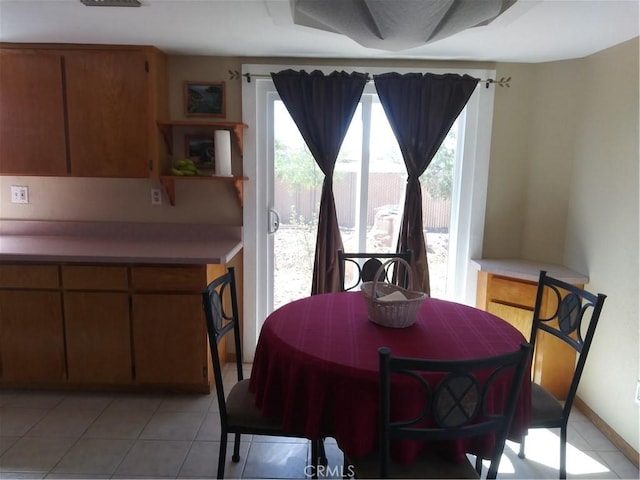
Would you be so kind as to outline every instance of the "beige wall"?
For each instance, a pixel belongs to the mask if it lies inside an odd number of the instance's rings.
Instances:
[[[483,256],[487,258],[519,258],[522,254],[522,236],[526,209],[527,165],[529,154],[529,134],[533,103],[530,96],[530,92],[535,80],[536,65],[524,64],[497,64],[496,78],[512,76],[511,86],[507,88],[496,88],[495,96],[486,209],[483,249]]]
[[[582,86],[581,69],[582,61],[576,60],[538,65],[530,87],[530,97],[535,107],[532,111],[529,133],[529,145],[526,169],[527,184],[522,239],[522,256],[528,259],[561,264],[563,259],[563,251],[568,202],[571,189],[573,148],[577,123],[577,106],[582,100]]]
[[[176,206],[171,206],[167,196],[163,192],[163,204],[159,206],[151,206],[151,188],[162,188],[158,181],[139,179],[107,179],[89,178],[85,179],[45,177],[0,177],[0,219],[11,219],[147,222],[182,223],[205,223],[227,225],[242,225],[242,210],[236,198],[232,184],[217,182],[176,182]],[[10,185],[27,185],[29,189],[29,205],[10,204]]]
[[[609,294],[594,348],[580,391],[581,398],[638,451],[638,408],[633,402],[633,391],[638,376],[638,39],[585,59],[545,64],[498,64],[459,62],[372,62],[367,60],[287,59],[197,57],[169,57],[170,116],[174,119],[183,119],[182,84],[184,80],[224,80],[227,86],[227,121],[241,121],[240,80],[228,80],[228,70],[240,70],[242,63],[287,63],[363,65],[497,68],[497,77],[512,76],[511,88],[496,88],[484,244],[484,257],[519,257],[562,263],[591,276],[589,288]],[[177,182],[177,206],[169,206],[165,195],[162,207],[150,206],[150,188],[158,185],[153,180],[41,178],[37,177],[0,177],[0,218],[218,223],[239,226],[243,217],[231,185],[209,182]],[[9,185],[30,185],[30,205],[9,204]],[[236,154],[233,160],[233,172],[240,173],[242,159]],[[589,223],[591,214],[598,214],[597,224]]]
[[[580,70],[579,109],[575,117],[575,129],[570,180],[567,186],[569,191],[564,253],[563,258],[566,265],[590,274],[589,290],[608,294],[578,395],[638,451],[640,434],[639,406],[634,402],[636,383],[640,378],[639,357],[639,228],[639,45],[636,39],[585,59]]]

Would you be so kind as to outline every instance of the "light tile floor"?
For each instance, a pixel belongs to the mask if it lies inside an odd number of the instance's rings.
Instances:
[[[0,391],[0,478],[57,478],[61,479],[94,478],[215,478],[216,472],[220,429],[218,407],[215,395],[120,394],[20,391]],[[230,447],[225,472],[227,478],[304,478],[310,452],[309,442],[303,439],[242,436],[241,462],[232,463]],[[638,469],[579,412],[574,411],[570,423],[568,457],[568,478],[614,478],[639,479]],[[558,478],[559,439],[555,431],[533,430],[527,440],[527,457],[524,461],[517,457],[517,444],[509,443],[500,465],[499,478]],[[326,449],[329,462],[327,476],[335,478],[342,475],[343,456],[334,440],[327,438]]]

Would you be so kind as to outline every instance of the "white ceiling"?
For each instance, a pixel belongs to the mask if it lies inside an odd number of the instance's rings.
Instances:
[[[143,7],[133,8],[107,7],[86,7],[77,0],[0,0],[0,42],[15,42],[125,44],[153,45],[170,54],[238,56],[364,58],[440,59],[516,62],[541,62],[583,57],[638,36],[640,23],[639,0],[520,0],[490,25],[470,29],[433,43],[399,52],[369,49],[342,35],[313,29],[293,24],[288,0],[141,0]]]

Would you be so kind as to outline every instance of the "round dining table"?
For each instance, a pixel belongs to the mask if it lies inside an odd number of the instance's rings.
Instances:
[[[378,450],[379,366],[378,348],[387,346],[395,356],[453,360],[485,357],[517,350],[525,339],[519,331],[503,320],[487,312],[458,303],[430,298],[425,300],[413,325],[398,329],[378,325],[369,320],[362,292],[342,292],[315,295],[286,304],[269,315],[263,324],[256,349],[250,382],[257,406],[264,416],[281,418],[285,431],[314,440],[333,436],[342,451],[351,458],[364,456]],[[531,417],[531,393],[530,374],[527,370],[509,435],[516,440],[526,433]],[[451,441],[446,454],[461,462],[466,452],[487,456],[492,446],[491,439]],[[414,441],[392,446],[392,458],[399,463],[410,463],[425,446]],[[400,407],[411,404],[410,394],[400,400]]]

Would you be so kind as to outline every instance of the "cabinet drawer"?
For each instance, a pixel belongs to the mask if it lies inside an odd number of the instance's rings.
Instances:
[[[537,284],[535,283],[499,277],[493,277],[489,282],[487,294],[487,300],[516,306],[520,306],[532,310],[534,306],[537,290]]]
[[[127,268],[124,266],[62,266],[62,280],[64,289],[77,290],[128,290],[128,281]]]
[[[48,289],[54,289],[59,287],[59,282],[58,267],[55,265],[0,265],[0,288]]]
[[[206,271],[204,266],[136,266],[132,268],[132,285],[133,289],[138,291],[199,292],[206,287]]]

